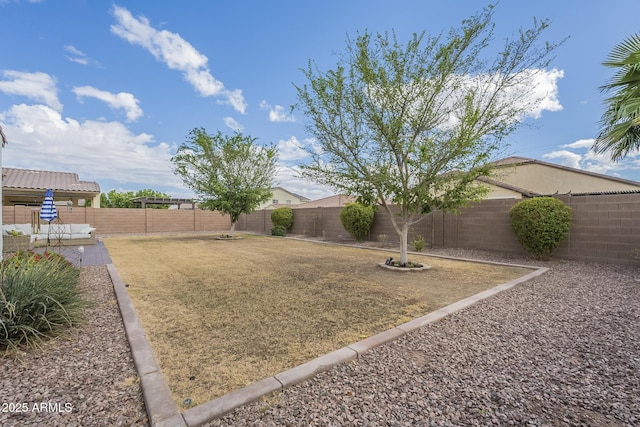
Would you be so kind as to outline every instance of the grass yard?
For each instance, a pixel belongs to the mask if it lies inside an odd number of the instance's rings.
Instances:
[[[130,296],[178,405],[183,409],[185,399],[191,399],[192,405],[199,404],[430,312],[469,296],[528,273],[528,269],[488,265],[420,256],[409,256],[412,260],[431,265],[431,270],[415,273],[399,273],[384,270],[375,265],[395,253],[244,234],[241,240],[230,241],[216,240],[214,235],[165,235],[161,236],[117,237],[103,239],[112,259],[128,288]]]

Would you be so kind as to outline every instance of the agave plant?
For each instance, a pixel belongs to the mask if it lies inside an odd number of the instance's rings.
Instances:
[[[612,95],[606,99],[607,107],[601,121],[601,130],[592,148],[597,153],[609,153],[612,160],[617,161],[623,159],[629,152],[640,150],[640,34],[636,34],[616,46],[611,52],[603,65],[619,69],[609,81],[599,89]]]

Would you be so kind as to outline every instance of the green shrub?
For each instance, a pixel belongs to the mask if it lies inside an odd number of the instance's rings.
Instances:
[[[425,244],[425,240],[423,236],[419,235],[413,240],[412,244],[415,250],[416,251],[421,252],[423,249]]]
[[[84,304],[81,292],[78,287],[79,270],[66,261],[61,255],[52,253],[36,254],[30,251],[21,251],[3,261],[0,288],[0,348],[15,348],[21,345],[37,346],[43,338],[57,335],[64,327],[76,324],[81,318]]]
[[[368,235],[373,222],[375,210],[372,206],[367,206],[357,203],[349,203],[341,210],[340,217],[343,227],[358,241],[364,240]]]
[[[572,217],[570,208],[559,200],[551,197],[541,197],[519,201],[510,211],[511,226],[518,240],[533,257],[539,260],[548,260],[553,253],[567,236],[570,230]]]
[[[274,226],[271,230],[271,234],[274,236],[285,236],[287,231],[285,227],[280,225],[276,225],[278,226]]]
[[[291,228],[293,224],[293,210],[288,207],[281,207],[273,210],[270,216],[272,223],[274,227],[279,226],[283,227],[287,230]]]

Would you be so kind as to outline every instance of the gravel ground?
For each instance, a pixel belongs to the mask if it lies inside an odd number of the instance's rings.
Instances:
[[[86,310],[86,322],[78,327],[71,329],[65,338],[59,338],[45,343],[43,349],[20,354],[17,359],[13,356],[0,358],[0,426],[93,426],[148,425],[138,377],[133,362],[110,279],[105,266],[83,268],[81,275],[81,285],[87,289],[86,295],[91,304]]]
[[[509,290],[379,348],[350,363],[336,367],[268,399],[242,408],[209,425],[214,426],[373,426],[430,425],[629,426],[640,426],[640,283],[635,280],[640,274],[637,268],[601,264],[555,261],[544,264],[552,270],[540,277]],[[47,343],[43,352],[22,353],[20,359],[0,358],[0,404],[28,403],[27,413],[0,412],[1,426],[20,425],[148,425],[139,385],[106,268],[90,267],[83,269],[82,280],[94,305],[87,312],[87,323],[71,331],[69,340],[60,339]],[[528,260],[478,252],[446,250],[440,254],[531,264]],[[51,403],[49,411],[34,412],[33,403]],[[72,405],[68,413],[65,404]]]
[[[271,399],[244,407],[210,424],[214,426],[379,426],[475,426],[500,425],[535,426],[640,426],[640,284],[634,279],[640,275],[637,268],[597,264],[555,261],[546,263],[552,270],[543,276],[507,291],[368,353],[356,361],[336,367]],[[448,250],[446,254],[532,264],[528,260],[461,251]]]

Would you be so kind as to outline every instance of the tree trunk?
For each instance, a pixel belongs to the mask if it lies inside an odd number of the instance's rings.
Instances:
[[[385,203],[382,204],[388,214],[392,224],[395,230],[400,238],[400,261],[404,266],[408,261],[408,241],[409,221],[411,216],[408,212],[404,206],[401,216],[401,225],[397,219],[396,221],[395,213],[392,212],[389,206]]]
[[[401,232],[399,233],[400,239],[400,260],[403,267],[408,261],[408,231],[409,227],[406,218],[401,226]]]
[[[234,236],[236,222],[232,222],[231,224],[230,235],[232,239]]]

